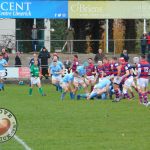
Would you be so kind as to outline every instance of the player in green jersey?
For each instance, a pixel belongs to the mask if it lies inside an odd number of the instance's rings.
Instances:
[[[30,67],[31,79],[30,78],[31,82],[31,85],[29,91],[29,95],[32,95],[33,87],[35,85],[37,85],[39,89],[39,93],[43,96],[47,96],[43,93],[43,90],[41,86],[40,75],[40,70],[38,64],[38,62],[39,61],[35,60],[33,65]]]

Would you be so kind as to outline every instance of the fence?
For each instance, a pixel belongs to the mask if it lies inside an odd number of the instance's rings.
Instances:
[[[100,47],[102,49],[107,53],[113,53],[114,55],[121,52],[123,49],[127,49],[129,53],[141,53],[141,40],[139,39],[121,39],[113,40],[109,39],[107,42],[102,40],[94,39],[96,40],[67,40],[69,41],[63,40],[13,40],[14,36],[11,40],[10,38],[2,39],[0,41],[0,48],[4,47],[11,51],[13,50],[25,52],[32,52],[34,48],[32,47],[34,46],[36,51],[40,51],[43,46],[47,46],[46,47],[49,51],[54,52],[57,48],[57,51],[72,53],[72,52],[85,53],[97,53],[97,51]],[[146,48],[146,52],[148,52],[148,48]]]

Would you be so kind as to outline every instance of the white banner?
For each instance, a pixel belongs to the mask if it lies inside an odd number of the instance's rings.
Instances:
[[[6,67],[5,71],[5,75],[4,78],[29,78],[30,76],[30,69],[27,67]]]

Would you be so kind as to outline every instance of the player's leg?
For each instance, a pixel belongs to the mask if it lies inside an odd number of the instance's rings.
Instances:
[[[35,80],[37,80],[36,83],[38,87],[38,92],[39,90],[40,95],[45,96],[46,96],[43,91],[41,84],[40,78],[39,77]]]
[[[62,84],[61,82],[61,86],[63,90],[63,91],[61,95],[61,100],[64,100],[64,98],[67,92],[69,92],[69,85],[67,83],[63,82]]]
[[[31,82],[30,85],[29,91],[29,95],[32,95],[33,91],[34,83],[35,82],[34,77],[31,77],[30,82]]]

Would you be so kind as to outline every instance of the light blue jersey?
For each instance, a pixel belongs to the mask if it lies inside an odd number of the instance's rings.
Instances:
[[[58,65],[55,66],[53,65],[50,66],[50,71],[53,76],[58,76],[61,75],[57,73],[59,72],[63,69]]]
[[[4,64],[5,66],[7,64],[7,62],[5,59],[1,59],[0,62],[0,70],[5,70]]]
[[[78,66],[77,69],[78,74],[79,72],[79,76],[84,76],[86,74],[86,70],[85,70],[84,66]]]
[[[57,65],[60,66],[61,69],[63,69],[63,63],[61,61],[57,61]],[[49,67],[54,66],[53,63],[53,61],[50,65],[51,66]]]
[[[94,88],[102,89],[111,83],[111,81],[109,79],[105,78],[104,78],[97,84],[96,84]]]
[[[62,82],[69,83],[67,82],[72,82],[74,79],[73,73],[69,73],[71,74],[67,74],[63,77]]]

